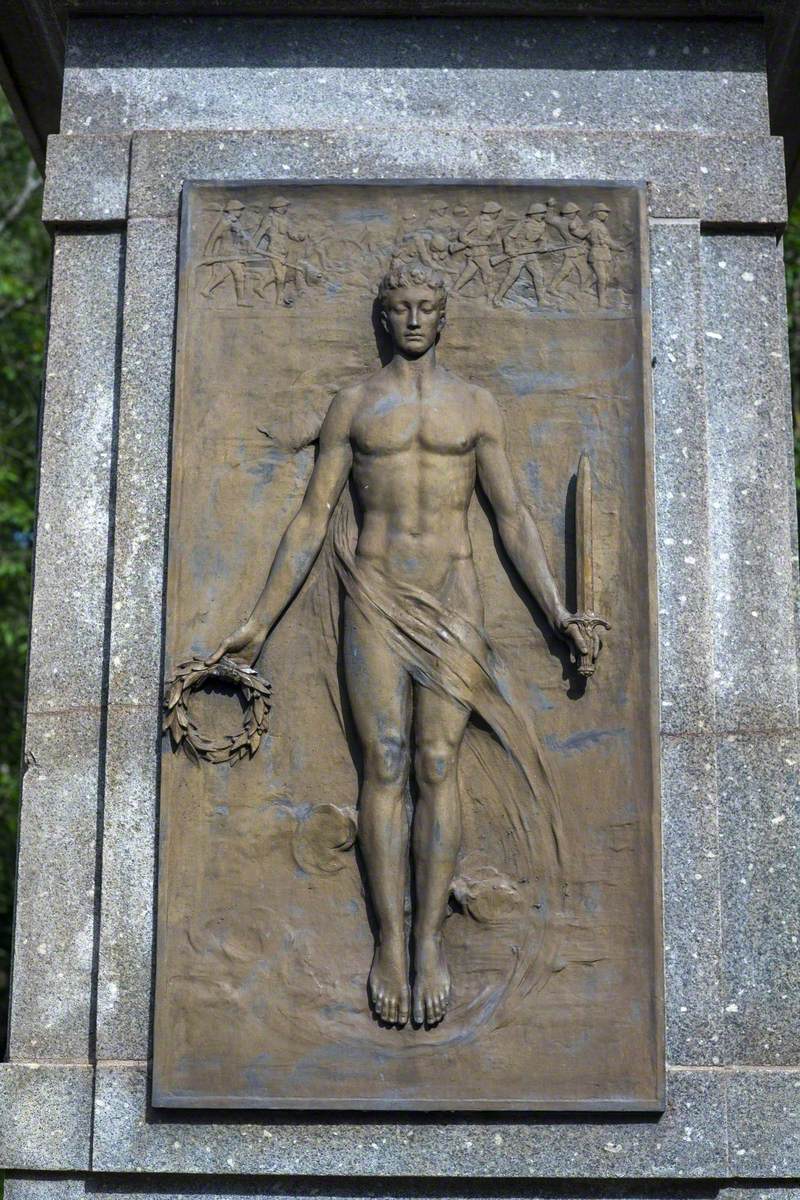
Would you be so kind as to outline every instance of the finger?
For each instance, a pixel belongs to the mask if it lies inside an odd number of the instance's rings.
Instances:
[[[580,653],[584,655],[589,653],[589,646],[581,631],[574,627],[573,628],[573,639],[576,646]]]
[[[224,656],[228,649],[228,638],[220,644],[220,645],[214,653],[205,659],[205,665],[210,666],[216,663]]]

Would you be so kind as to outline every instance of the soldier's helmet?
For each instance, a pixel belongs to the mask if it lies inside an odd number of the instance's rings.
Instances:
[[[286,198],[281,196],[277,196],[272,199],[269,204],[270,210],[276,210],[288,208],[291,202]]]
[[[448,239],[441,234],[434,234],[430,239],[429,245],[431,250],[438,253],[445,253],[448,248]]]
[[[592,206],[591,212],[594,213],[601,212],[610,213],[610,208],[603,203],[597,203]]]
[[[579,207],[572,202],[568,202],[562,206],[561,213],[564,215],[573,215],[578,213],[581,211]]]
[[[402,221],[409,222],[417,219],[417,212],[412,208],[402,210],[401,215]]]
[[[457,217],[465,217],[469,216],[469,210],[466,206],[462,205],[458,205],[453,207],[453,215]]]
[[[547,212],[547,205],[542,203],[531,203],[526,210],[526,216],[534,216],[543,214]]]
[[[481,209],[481,214],[492,215],[498,215],[502,210],[502,206],[498,203],[493,201],[489,201],[484,203]]]
[[[436,200],[430,205],[429,213],[436,215],[442,215],[447,211],[449,206],[446,201]]]
[[[551,196],[548,199],[546,203],[547,207],[557,207],[557,202],[556,198]]]
[[[224,206],[224,211],[227,213],[232,213],[239,214],[247,207],[241,202],[237,200],[228,200]]]

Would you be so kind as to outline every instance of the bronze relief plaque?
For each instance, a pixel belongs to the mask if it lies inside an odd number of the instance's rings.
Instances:
[[[186,184],[182,203],[167,596],[153,1098],[158,1106],[231,1108],[660,1109],[663,1099],[656,647],[645,203],[639,186],[531,184]]]

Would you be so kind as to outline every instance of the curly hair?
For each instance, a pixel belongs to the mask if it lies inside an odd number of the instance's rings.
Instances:
[[[379,285],[377,297],[381,307],[385,307],[386,299],[390,292],[401,288],[425,285],[434,292],[437,304],[444,310],[447,298],[447,288],[444,276],[421,262],[406,263],[394,258]]]

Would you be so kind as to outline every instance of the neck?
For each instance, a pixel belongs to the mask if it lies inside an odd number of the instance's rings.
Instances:
[[[390,365],[392,370],[402,379],[411,381],[423,378],[434,371],[436,367],[436,345],[434,344],[423,354],[417,357],[407,357],[400,351],[396,349]]]

